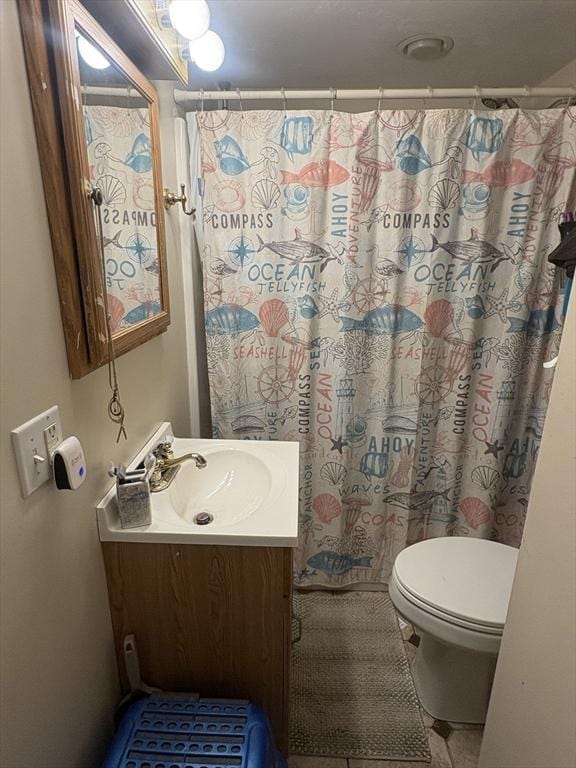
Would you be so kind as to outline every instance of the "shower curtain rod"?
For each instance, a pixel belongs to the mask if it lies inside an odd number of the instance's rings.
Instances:
[[[174,94],[175,101],[180,103],[192,100],[205,101],[294,100],[372,100],[475,98],[538,97],[576,97],[576,85],[557,87],[511,87],[489,88],[480,87],[464,88],[434,88],[430,87],[417,89],[335,89],[309,90],[246,90],[240,89],[223,91],[203,90],[187,90],[175,89]]]

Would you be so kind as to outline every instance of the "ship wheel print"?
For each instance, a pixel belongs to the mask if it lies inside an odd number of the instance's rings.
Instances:
[[[436,404],[443,400],[452,390],[453,380],[449,373],[441,366],[431,366],[422,370],[415,382],[415,392],[421,402],[430,405]]]
[[[290,375],[289,369],[282,365],[274,364],[262,370],[257,379],[257,386],[259,394],[264,401],[273,405],[277,405],[288,399],[294,391],[294,382]]]
[[[223,286],[220,278],[207,278],[205,281],[204,296],[206,309],[212,309],[222,305],[223,291]]]
[[[368,312],[385,303],[386,296],[388,292],[386,282],[382,279],[371,276],[360,281],[353,290],[352,295],[353,303],[359,312]]]

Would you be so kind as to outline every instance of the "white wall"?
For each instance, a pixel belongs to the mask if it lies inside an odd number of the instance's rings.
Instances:
[[[118,365],[121,393],[126,410],[129,441],[115,445],[116,428],[106,420],[107,376],[103,368],[78,381],[69,380],[48,227],[15,0],[1,0],[0,5],[1,147],[1,282],[0,286],[1,378],[1,448],[0,575],[1,711],[0,765],[6,768],[87,768],[98,764],[112,729],[112,713],[119,695],[104,574],[93,507],[110,483],[105,470],[108,460],[121,461],[130,458],[162,420],[171,420],[178,434],[190,431],[184,333],[181,265],[173,214],[168,214],[167,229],[172,324],[166,333],[120,358]],[[77,434],[85,447],[89,478],[78,493],[60,492],[48,484],[23,501],[10,441],[10,430],[55,403],[60,406],[65,434]],[[162,132],[164,184],[175,189],[173,129]]]

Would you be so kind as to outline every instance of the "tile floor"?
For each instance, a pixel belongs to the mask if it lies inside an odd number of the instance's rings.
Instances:
[[[477,768],[483,731],[483,726],[453,724],[453,730],[446,741],[432,730],[433,719],[422,709],[422,715],[429,741],[432,758],[431,763],[381,760],[369,760],[353,758],[332,758],[293,756],[289,758],[288,764],[289,768]],[[402,631],[409,660],[413,660],[416,650],[415,646],[408,642],[408,638],[413,634],[412,627],[401,622]]]

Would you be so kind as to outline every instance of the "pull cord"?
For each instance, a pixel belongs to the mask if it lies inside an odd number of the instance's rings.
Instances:
[[[108,376],[109,386],[112,392],[112,396],[108,404],[108,416],[112,422],[120,426],[116,440],[117,444],[122,436],[127,440],[127,434],[124,426],[125,416],[125,411],[121,401],[117,376],[115,352],[111,328],[106,285],[105,260],[102,216],[101,209],[103,202],[103,196],[101,190],[96,186],[92,186],[91,198],[96,208],[96,215],[98,233],[102,275],[103,299],[106,327],[107,357]]]

